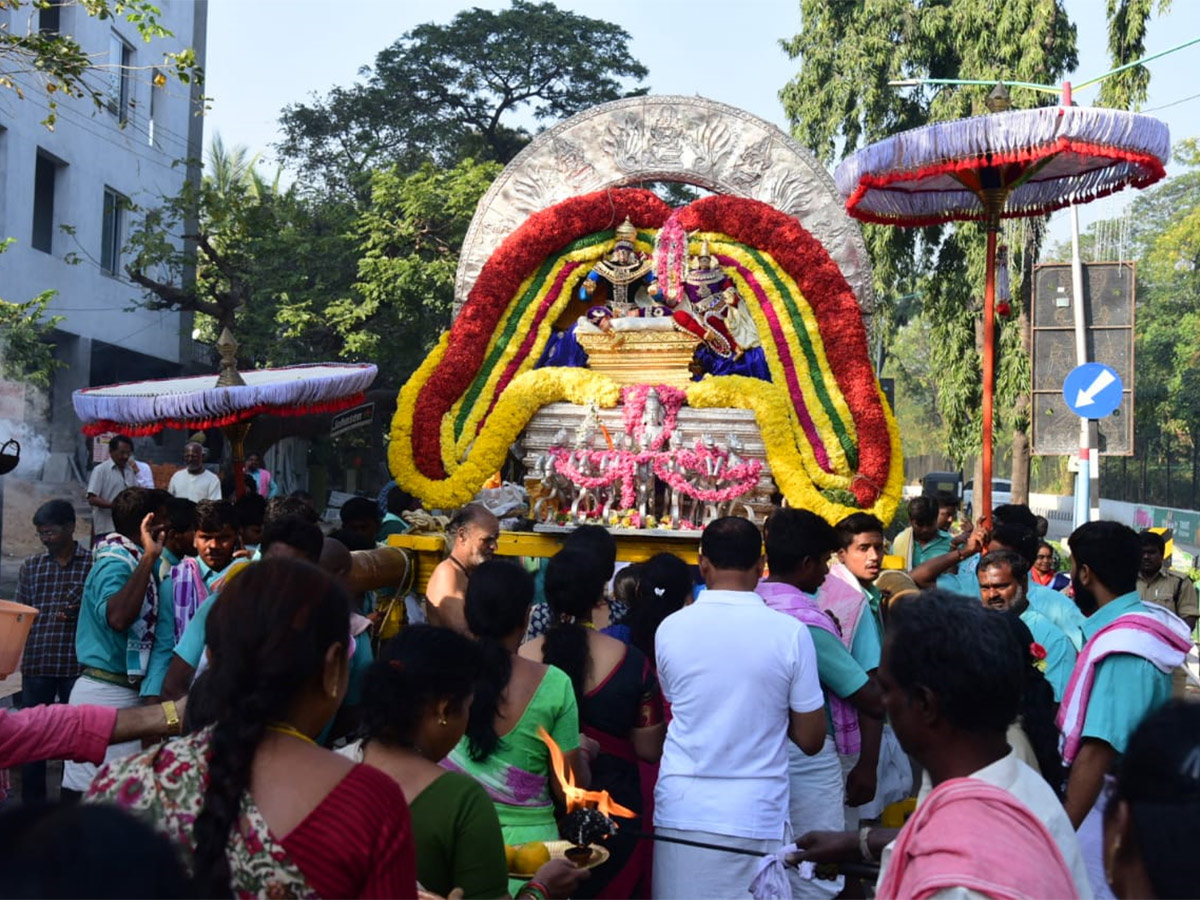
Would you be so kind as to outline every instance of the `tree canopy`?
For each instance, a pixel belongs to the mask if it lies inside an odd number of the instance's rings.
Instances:
[[[374,66],[361,69],[364,81],[349,87],[335,87],[326,98],[286,107],[281,116],[284,138],[278,149],[283,158],[300,169],[303,176],[339,189],[356,188],[366,194],[366,171],[396,164],[413,171],[425,161],[448,167],[467,157],[507,163],[530,139],[528,120],[540,124],[564,118],[593,105],[639,92],[636,85],[648,72],[628,51],[629,35],[619,25],[557,9],[553,4],[515,0],[510,8],[498,11],[475,8],[458,13],[448,25],[423,24],[378,53]]]
[[[987,86],[953,85],[891,86],[889,80],[930,78],[1019,81],[1055,85],[1077,65],[1076,31],[1061,0],[1021,0],[1000,4],[985,0],[882,0],[848,3],[837,0],[801,0],[802,31],[780,44],[799,65],[797,74],[780,93],[795,136],[827,164],[889,134],[929,123],[983,113]],[[984,279],[984,233],[978,224],[921,229],[865,226],[864,234],[872,259],[882,314],[892,328],[904,324],[885,299],[918,288],[922,294],[922,311],[928,322],[938,406],[947,428],[947,452],[962,463],[978,452],[980,392],[977,320]],[[1007,257],[1016,317],[999,324],[996,425],[1014,430],[1014,492],[1022,496],[1028,473],[1028,399],[1029,372],[1027,330],[1032,265],[1039,255],[1044,223],[1037,220],[1013,230]],[[1152,0],[1109,0],[1107,8],[1113,64],[1124,64],[1140,53]],[[1104,100],[1120,105],[1145,97],[1144,70],[1137,66],[1105,82]],[[1013,106],[1020,108],[1056,102],[1052,95],[1012,89]]]

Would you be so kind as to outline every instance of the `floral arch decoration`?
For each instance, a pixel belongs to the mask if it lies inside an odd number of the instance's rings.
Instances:
[[[813,510],[833,522],[861,508],[889,521],[901,497],[903,470],[898,430],[872,370],[861,311],[850,285],[826,249],[796,219],[758,200],[710,195],[676,212],[695,249],[705,239],[747,303],[760,335],[772,380],[711,375],[687,387],[688,406],[752,409],[765,442],[767,459],[778,487],[791,505]],[[533,214],[504,240],[482,268],[457,319],[401,391],[390,437],[389,465],[399,484],[431,507],[454,508],[468,502],[503,463],[508,449],[540,407],[558,401],[614,407],[622,397],[619,385],[600,373],[578,368],[535,368],[557,319],[592,266],[612,245],[615,227],[628,216],[638,231],[638,249],[650,253],[656,234],[673,212],[655,193],[625,187],[573,197]],[[837,502],[835,492],[850,492],[856,505]]]

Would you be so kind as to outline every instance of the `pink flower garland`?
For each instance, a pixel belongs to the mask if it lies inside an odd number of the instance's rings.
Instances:
[[[683,390],[662,384],[652,386],[643,384],[625,386],[622,389],[623,416],[625,433],[634,436],[635,446],[640,448],[644,428],[642,421],[647,396],[652,387],[655,391],[664,409],[664,424],[662,432],[652,441],[649,450],[660,451],[668,441],[675,428],[679,409],[686,404],[686,395]]]
[[[680,473],[672,471],[668,466],[672,454],[657,454],[654,460],[655,475],[671,487],[689,496],[707,502],[720,503],[734,500],[753,490],[761,475],[762,465],[761,460],[751,459],[719,472],[720,477],[730,483],[727,487],[719,489],[702,489],[693,485]],[[724,461],[728,461],[728,452],[721,450],[710,450],[698,444],[694,451],[677,451],[673,456],[686,469],[697,472],[706,471],[708,460]]]

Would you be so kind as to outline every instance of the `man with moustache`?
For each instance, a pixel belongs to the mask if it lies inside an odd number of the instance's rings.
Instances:
[[[454,517],[447,527],[446,536],[453,541],[450,555],[433,570],[426,591],[427,602],[426,613],[430,624],[451,628],[464,634],[469,632],[465,617],[465,596],[468,580],[475,569],[494,555],[499,535],[499,519],[482,505],[473,503],[463,507]]]

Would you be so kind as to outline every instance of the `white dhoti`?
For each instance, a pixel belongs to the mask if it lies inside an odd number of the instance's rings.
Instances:
[[[797,837],[809,831],[842,831],[844,818],[844,778],[833,738],[828,735],[821,750],[813,756],[807,756],[793,744],[788,746],[790,799],[789,812],[792,831]],[[834,880],[792,878],[793,897],[826,900],[839,894],[844,886],[844,876],[839,876]]]
[[[751,851],[758,855],[748,855],[694,847],[661,841],[656,842],[654,847],[652,896],[658,900],[732,900],[751,896],[750,886],[756,875],[761,857],[774,854],[785,844],[792,840],[790,829],[785,826],[779,840],[761,840],[706,832],[656,827],[655,834]],[[788,876],[794,891],[798,876],[796,869],[788,869]]]
[[[93,679],[85,674],[80,676],[74,683],[69,702],[72,706],[91,705],[120,709],[130,708],[140,704],[141,699],[136,688],[117,685]],[[84,793],[89,787],[99,767],[91,763],[66,761],[63,770],[62,788]],[[133,754],[142,748],[140,739],[108,746],[104,762]]]
[[[1098,900],[1113,900],[1114,895],[1107,882],[1104,860],[1104,844],[1103,819],[1109,793],[1114,779],[1106,775],[1104,785],[1094,804],[1077,831],[1080,850],[1094,896]]]
[[[884,723],[877,772],[877,788],[873,800],[858,807],[845,806],[844,811],[844,830],[858,831],[860,820],[878,819],[886,806],[900,801],[911,795],[914,787],[911,764],[907,755],[900,745],[890,724]],[[840,757],[844,781],[859,760],[858,754]]]

